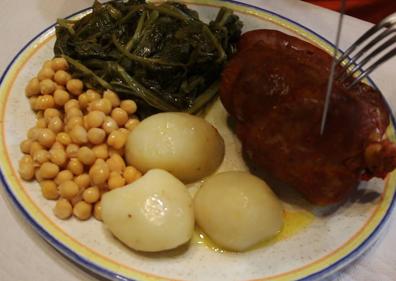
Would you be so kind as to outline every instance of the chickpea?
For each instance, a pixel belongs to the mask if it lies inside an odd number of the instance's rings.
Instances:
[[[107,116],[106,118],[105,116],[104,124],[103,122],[102,127],[106,133],[110,134],[112,132],[118,129],[118,125],[117,124],[112,118]]]
[[[68,70],[69,66],[67,61],[66,59],[61,57],[57,57],[52,60],[52,64],[51,65],[53,70],[55,71],[64,70]]]
[[[44,179],[52,179],[56,177],[59,172],[59,168],[56,164],[48,162],[46,162],[42,164],[39,169],[39,175]]]
[[[101,208],[101,201],[99,201],[95,203],[94,208],[94,215],[95,219],[100,220],[98,221],[102,221]]]
[[[63,121],[58,117],[54,117],[50,119],[48,123],[48,127],[50,130],[56,134],[60,133],[63,129]],[[56,136],[55,139],[56,141]]]
[[[85,146],[83,147],[81,147],[78,152],[77,157],[81,163],[82,162],[85,165],[91,165],[95,162],[96,158],[95,154],[89,147]]]
[[[84,168],[82,163],[76,158],[71,158],[69,161],[68,166],[67,164],[67,169],[73,173],[73,174],[77,176],[82,174],[84,172]]]
[[[71,204],[67,199],[63,198],[58,200],[54,208],[54,215],[61,219],[68,219],[72,214],[72,212],[73,208]]]
[[[114,131],[108,136],[107,140],[107,144],[117,149],[118,149],[122,148],[125,144],[127,140],[127,137],[122,132],[118,131]]]
[[[38,164],[35,163],[33,164],[35,169],[34,171],[34,175],[33,179],[34,179],[39,183],[44,180],[40,174],[39,168],[36,167],[39,167]]]
[[[66,113],[72,108],[75,108],[80,109],[78,100],[74,99],[71,99],[67,101],[64,106],[64,109]]]
[[[46,110],[45,108],[44,114],[44,118],[48,121],[53,118],[55,117],[59,117],[59,118],[61,117],[61,113],[58,109],[54,108],[47,108]]]
[[[66,83],[66,87],[69,92],[73,95],[75,95],[77,96],[81,94],[83,90],[83,86],[84,86],[82,81],[78,79],[71,79]]]
[[[70,200],[71,203],[73,207],[79,202],[82,201],[82,194],[79,193],[79,194],[71,199]]]
[[[79,95],[78,99],[80,107],[80,108],[85,109],[86,109],[89,103],[89,99],[87,94],[85,93],[81,93],[83,94]]]
[[[37,96],[34,96],[29,98],[29,103],[32,110],[37,110],[36,107]]]
[[[128,129],[124,128],[120,128],[118,131],[123,134],[127,139],[130,131]]]
[[[49,180],[45,180],[41,182],[40,183],[41,191],[44,198],[48,199],[49,200],[55,200],[59,198],[59,195],[58,191],[57,186],[54,181]]]
[[[62,85],[56,84],[55,88],[55,92],[57,90],[65,90],[66,88]]]
[[[100,185],[106,182],[109,176],[110,172],[108,167],[107,164],[95,164],[90,168],[89,173],[89,174],[91,181],[91,183],[95,185]]]
[[[124,110],[129,114],[133,114],[137,111],[137,107],[136,103],[132,100],[123,100],[120,105],[120,107]]]
[[[75,127],[76,125],[83,126],[83,118],[79,116],[74,116],[70,118],[69,118],[67,122],[66,127],[65,129],[69,131]]]
[[[117,124],[120,127],[124,126],[128,120],[128,113],[124,110],[120,108],[114,108],[112,112],[111,111],[111,116],[113,119]]]
[[[19,164],[24,163],[29,163],[33,164],[34,163],[33,159],[31,155],[23,155],[19,161]]]
[[[99,187],[90,187],[86,189],[85,189],[83,193],[82,194],[83,200],[88,203],[93,203],[97,202],[100,198],[100,192],[98,188]]]
[[[49,161],[50,157],[49,151],[42,149],[40,150],[35,151],[33,155],[32,156],[35,163],[42,164],[45,162]]]
[[[87,130],[89,130],[89,128],[87,120],[87,115],[85,115],[81,118],[83,118],[83,127]]]
[[[97,186],[100,191],[102,197],[102,193],[103,194],[107,192],[110,191],[107,185],[107,182],[104,183],[99,185],[97,185]]]
[[[37,78],[41,81],[47,79],[51,79],[53,78],[55,73],[53,69],[48,67],[43,67],[38,73]]]
[[[56,83],[49,79],[45,79],[41,81],[40,82],[40,90],[41,94],[45,95],[49,95],[53,93],[56,89]]]
[[[40,83],[38,78],[32,78],[29,82],[25,89],[25,93],[27,97],[29,97],[36,96],[40,94]]]
[[[28,154],[30,152],[30,148],[33,141],[34,140],[29,139],[25,139],[27,140],[22,141],[20,145],[20,149],[22,153]]]
[[[99,99],[101,100],[96,100],[90,103],[88,107],[88,110],[91,111],[95,110],[100,111],[106,114],[106,115],[110,114],[110,113],[112,109],[112,103],[107,99]]]
[[[79,186],[79,190],[82,191],[86,189],[89,186],[90,182],[90,178],[88,174],[86,173],[84,173],[74,178],[74,182]]]
[[[72,143],[71,138],[67,133],[63,132],[59,132],[56,137],[56,141],[62,144],[63,145],[67,146],[68,145]]]
[[[110,176],[108,180],[108,186],[110,190],[121,187],[125,185],[125,179],[117,172],[111,172]]]
[[[66,164],[67,158],[67,157],[66,153],[64,149],[55,149],[51,148],[51,149],[49,152],[50,161],[55,164],[61,167],[62,167]]]
[[[83,144],[88,142],[88,138],[86,129],[80,125],[77,125],[73,127],[69,134],[72,140],[75,144]]]
[[[135,129],[136,126],[139,125],[140,121],[137,119],[129,119],[125,124],[125,128],[127,128],[130,132],[134,129]]]
[[[102,126],[106,116],[105,115],[103,112],[95,110],[93,110],[87,114],[87,124],[88,128],[97,128],[101,126]]]
[[[71,143],[73,144],[69,144],[66,148],[66,151],[67,157],[71,158],[75,158],[77,157],[78,149],[79,151],[79,146],[75,144]]]
[[[91,217],[92,209],[92,205],[86,202],[82,201],[79,201],[73,208],[73,215],[79,219],[82,220],[86,220],[90,218]]]
[[[126,166],[124,161],[122,157],[118,154],[113,154],[106,162],[110,170],[111,171],[115,171],[120,173],[124,170]]]
[[[83,114],[81,110],[79,109],[81,108],[73,107],[69,109],[68,109],[66,113],[66,118],[69,119],[73,117],[83,117]]]
[[[20,160],[19,165],[19,173],[22,179],[29,181],[33,179],[34,178],[35,170],[32,157],[27,155],[26,155]]]
[[[106,163],[107,162],[103,159],[100,158],[96,159],[96,160],[94,164],[95,165],[105,165]]]
[[[113,108],[114,107],[118,107],[120,104],[120,100],[117,94],[110,90],[106,90],[103,94],[103,98],[108,99],[111,103]]]
[[[40,171],[39,169],[35,169],[35,177],[36,181],[40,183],[41,182],[45,179],[40,175]]]
[[[95,91],[91,89],[88,89],[86,92],[88,98],[88,102],[90,103],[94,101],[99,100],[101,97],[101,95]]]
[[[36,118],[39,119],[44,117],[43,111],[41,110],[39,111],[37,111],[36,114]]]
[[[29,129],[27,133],[28,138],[32,140],[38,140],[40,135],[41,135],[44,128],[41,128],[36,126]],[[40,121],[38,125],[43,126],[42,121]],[[44,118],[40,118],[39,120],[43,119]]]
[[[59,185],[58,190],[59,188],[59,192],[62,197],[67,199],[71,199],[77,195],[78,195],[79,191],[79,187],[78,186],[75,182],[71,180],[67,180]]]
[[[36,151],[44,149],[44,148],[41,144],[36,141],[33,141],[30,146],[30,155],[34,155],[34,154]]]
[[[142,174],[136,168],[132,166],[128,166],[124,169],[123,176],[128,184],[132,183],[133,182],[137,179],[141,177]]]
[[[106,138],[106,133],[103,129],[97,128],[92,128],[88,130],[88,141],[93,144],[99,144],[103,143]]]
[[[73,180],[74,175],[68,170],[63,170],[58,173],[59,174],[55,177],[54,181],[57,185],[61,185],[63,183],[67,181],[69,181]]]
[[[52,60],[46,60],[43,64],[42,68],[43,66],[43,68],[47,67],[48,68],[52,68]]]
[[[49,129],[41,129],[39,134],[38,135],[38,142],[43,146],[48,148],[52,146],[54,144],[56,137],[55,133],[51,130]]]
[[[39,129],[47,128],[47,120],[44,118],[39,118],[36,122],[36,128],[41,128]]]
[[[59,106],[63,106],[69,101],[70,97],[69,93],[67,91],[60,89],[56,89],[53,95],[55,104]]]
[[[123,147],[119,149],[115,149],[114,147],[110,147],[109,150],[109,157],[111,157],[116,154],[117,155],[122,156],[120,157],[124,156],[124,151],[125,153],[124,149],[125,151],[124,147]]]
[[[65,150],[65,146],[61,143],[57,141],[54,141],[56,142],[52,145],[51,149],[58,149]]]
[[[54,76],[54,80],[57,84],[62,85],[66,85],[68,81],[72,79],[71,75],[67,72],[63,70],[57,70]]]
[[[48,94],[44,94],[44,95],[37,97],[37,98],[34,104],[34,109],[37,110],[44,110],[55,106],[54,97]]]
[[[103,159],[107,159],[109,154],[108,153],[108,148],[107,144],[101,144],[93,147],[92,150],[95,154],[96,158]]]
[[[28,130],[27,135],[28,139],[33,140],[37,140],[39,135],[41,132],[43,126],[42,121],[38,122],[40,120],[44,118],[41,118],[36,121],[36,126],[31,128]],[[40,127],[37,126],[38,124]]]
[[[55,106],[54,105],[54,99],[52,96],[48,95],[44,95],[37,98],[35,105],[38,110],[45,110],[43,115],[42,113],[42,116],[44,117],[39,118],[39,116],[36,116],[40,119],[44,119],[47,121],[48,124],[49,119],[51,119],[52,118],[48,116],[55,115],[56,115],[60,117],[60,112],[56,109],[51,107]],[[47,113],[46,115],[45,113],[46,111]]]
[[[33,127],[28,130],[27,135],[28,139],[35,140],[37,140],[40,133],[42,129],[42,128]]]
[[[28,139],[35,140],[37,140],[41,130],[41,128],[33,127],[29,129],[27,133]]]
[[[109,115],[111,112],[113,107],[112,102],[108,99],[103,98],[103,99],[100,100],[103,102],[103,112],[107,115]]]

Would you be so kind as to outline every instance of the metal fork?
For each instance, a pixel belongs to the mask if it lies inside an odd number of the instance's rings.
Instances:
[[[342,70],[337,74],[335,79],[345,84],[347,88],[351,88],[377,68],[378,66],[387,61],[396,55],[396,46],[386,52],[385,50],[392,46],[396,41],[396,35],[392,36],[391,35],[396,32],[396,13],[393,13],[371,28],[364,34],[344,52],[344,54],[337,59],[337,64],[342,66]],[[386,53],[370,64],[368,64],[372,59],[382,53]],[[347,59],[347,58],[354,53],[353,57],[343,65],[343,61]],[[375,34],[376,36],[369,41]]]

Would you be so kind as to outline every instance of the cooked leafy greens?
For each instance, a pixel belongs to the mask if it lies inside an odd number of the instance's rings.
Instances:
[[[142,117],[161,111],[187,111],[195,114],[217,94],[220,73],[229,56],[235,52],[235,45],[241,33],[242,23],[232,11],[222,7],[214,20],[207,24],[199,20],[198,13],[177,2],[164,2],[160,4],[147,3],[143,0],[130,0],[126,1],[112,1],[101,4],[95,0],[91,12],[77,21],[60,19],[56,27],[56,41],[54,49],[55,55],[66,58],[76,74],[89,87],[115,90],[123,98],[132,98],[138,102]]]

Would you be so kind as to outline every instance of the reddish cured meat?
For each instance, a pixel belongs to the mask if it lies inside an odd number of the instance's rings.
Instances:
[[[236,132],[241,141],[246,155],[258,166],[282,181],[287,183],[298,190],[311,202],[322,205],[335,203],[345,199],[358,184],[363,173],[370,176],[383,176],[396,167],[396,146],[383,137],[389,122],[389,111],[380,93],[362,83],[350,90],[335,82],[324,135],[320,136],[320,123],[332,57],[320,49],[304,41],[277,31],[269,30],[258,30],[244,33],[239,44],[239,51],[230,61],[223,72],[220,93],[221,99],[226,109],[237,121]]]

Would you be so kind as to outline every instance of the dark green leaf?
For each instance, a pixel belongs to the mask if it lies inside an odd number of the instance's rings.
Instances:
[[[229,56],[233,53],[241,32],[242,24],[237,16],[229,9],[221,8],[215,20],[207,24],[200,21],[197,12],[180,3],[172,2],[164,2],[160,4],[147,3],[143,0],[94,2],[91,12],[77,21],[59,20],[56,29],[56,40],[54,51],[56,56],[64,56],[72,66],[73,75],[81,78],[87,86],[104,89],[109,88],[119,93],[122,98],[134,98],[138,104],[141,116],[146,116],[161,111],[186,111],[194,113],[198,112],[216,95],[220,73]]]

